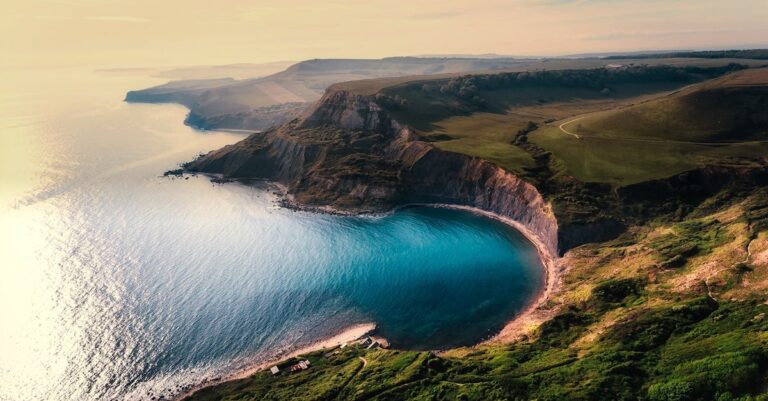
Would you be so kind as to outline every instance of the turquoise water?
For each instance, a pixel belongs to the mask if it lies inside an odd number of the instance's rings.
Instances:
[[[334,334],[355,323],[373,322],[394,345],[406,348],[431,349],[474,343],[496,332],[527,303],[542,284],[542,272],[534,248],[517,232],[498,222],[461,211],[413,207],[380,217],[344,217],[297,212],[279,208],[268,189],[232,184],[213,184],[204,177],[164,178],[158,175],[195,155],[239,140],[242,136],[218,132],[201,133],[181,125],[186,110],[178,106],[126,104],[120,101],[125,90],[154,83],[141,78],[54,74],[47,82],[37,79],[0,99],[0,139],[3,151],[0,178],[0,270],[4,279],[0,284],[0,392],[0,400],[63,400],[146,399],[223,374],[286,349],[294,348]]]

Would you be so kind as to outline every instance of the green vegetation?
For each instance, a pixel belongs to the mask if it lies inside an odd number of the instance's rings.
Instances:
[[[747,165],[762,158],[768,150],[768,69],[751,69],[740,71],[681,90],[669,92],[685,85],[742,68],[734,64],[710,68],[657,66],[573,71],[567,70],[474,75],[440,80],[416,81],[383,89],[375,98],[399,120],[417,129],[423,138],[441,149],[483,158],[540,184],[543,169],[545,178],[567,175],[586,183],[593,182],[622,186],[667,177],[705,165]],[[518,139],[518,132],[529,124],[537,124],[539,128]]]
[[[708,165],[740,165],[762,157],[768,150],[768,143],[703,144],[660,141],[640,141],[584,137],[577,139],[563,133],[555,124],[541,129],[530,135],[531,141],[552,152],[561,163],[567,173],[584,182],[599,182],[620,185],[627,185],[650,180],[664,178],[698,167]]]
[[[385,107],[399,121],[421,130],[431,130],[434,122],[456,115],[467,115],[478,112],[506,113],[510,108],[525,105],[540,105],[558,101],[567,101],[605,98],[612,94],[618,99],[661,90],[661,88],[671,89],[687,84],[718,76],[745,67],[735,64],[711,68],[660,66],[640,66],[617,69],[604,68],[580,70],[530,71],[488,74],[467,75],[448,79],[409,83],[384,89],[375,96],[378,103]]]
[[[624,185],[665,177],[694,168],[697,164],[695,154],[708,149],[704,146],[691,146],[683,144],[670,144],[612,141],[589,138],[577,139],[565,134],[556,126],[549,126],[534,133],[530,137],[533,142],[552,152],[563,165],[565,171],[584,182],[601,182]]]
[[[727,86],[727,77],[719,82],[704,84],[701,88],[643,103],[634,106],[587,116],[569,125],[568,129],[584,137],[623,138],[708,143],[743,141],[768,140],[768,86]],[[740,75],[757,75],[763,71],[753,70]],[[766,84],[768,80],[756,76],[754,80]]]
[[[435,146],[444,150],[480,157],[493,162],[510,171],[520,174],[525,174],[525,169],[533,167],[534,163],[533,157],[527,152],[515,144],[514,141],[520,131],[526,128],[530,122],[524,121],[517,117],[503,114],[478,113],[471,116],[456,116],[440,121],[435,130],[425,135],[426,140],[434,141]]]
[[[649,59],[666,57],[667,58],[708,58],[712,59],[729,58],[760,59],[768,59],[768,49],[746,49],[744,50],[726,50],[704,51],[693,51],[650,54],[609,56],[605,59],[625,59],[629,58],[636,59]]]
[[[415,127],[421,138],[440,148],[489,160],[531,181],[552,204],[560,231],[559,246],[566,251],[561,282],[539,311],[544,314],[514,342],[486,344],[439,353],[389,350],[368,351],[356,346],[310,354],[311,370],[272,377],[267,371],[195,393],[191,400],[513,400],[768,401],[768,176],[765,159],[768,143],[763,143],[768,77],[768,69],[738,71],[687,89],[680,87],[741,68],[727,64],[710,69],[687,67],[633,67],[614,70],[515,72],[401,82],[378,93],[376,100],[400,121]],[[305,143],[330,145],[327,155],[335,161],[326,173],[385,187],[396,180],[374,151],[387,145],[379,134],[344,131],[325,126],[309,131],[293,130]],[[305,201],[322,205],[326,194],[316,182],[303,182]]]
[[[658,252],[660,261],[664,267],[676,267],[683,266],[691,256],[710,253],[714,247],[721,245],[730,239],[720,228],[720,224],[718,220],[704,221],[692,220],[675,225],[670,232],[661,236],[650,242],[649,246]]]
[[[365,350],[357,345],[308,355],[313,367],[304,372],[272,376],[268,371],[200,391],[190,400],[484,400],[618,400],[673,401],[715,400],[768,401],[768,305],[768,260],[748,259],[749,270],[729,268],[743,262],[745,243],[755,255],[768,251],[768,234],[761,229],[762,211],[768,203],[765,190],[741,198],[723,198],[721,193],[709,198],[680,222],[670,223],[660,220],[605,243],[585,245],[572,251],[568,259],[569,269],[563,280],[563,289],[554,295],[547,307],[559,311],[522,340],[509,344],[490,344],[440,353],[390,350]],[[684,267],[667,267],[662,261],[680,254],[688,255]],[[696,251],[692,253],[688,244],[695,244]]]
[[[662,308],[650,309],[631,314],[605,333],[599,346],[586,355],[580,356],[570,346],[602,312],[590,307],[577,308],[563,313],[542,325],[538,341],[503,347],[481,349],[462,358],[444,357],[425,352],[393,351],[365,351],[357,346],[326,355],[319,353],[308,355],[314,367],[305,372],[272,377],[268,372],[259,373],[250,378],[207,389],[195,395],[191,400],[436,400],[598,400],[766,400],[768,396],[753,397],[765,383],[768,364],[768,346],[765,338],[768,322],[764,319],[756,321],[755,316],[768,312],[768,306],[751,303],[717,303],[704,297]],[[360,356],[369,360],[364,369]]]

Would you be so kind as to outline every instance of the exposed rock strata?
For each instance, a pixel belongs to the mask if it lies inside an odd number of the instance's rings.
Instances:
[[[553,256],[584,243],[609,240],[623,232],[628,225],[639,224],[660,215],[683,216],[705,199],[728,187],[750,188],[754,185],[764,185],[768,180],[764,162],[754,161],[763,167],[708,167],[687,172],[665,179],[651,181],[615,189],[595,184],[574,183],[572,187],[546,188],[546,198],[534,185],[485,160],[441,150],[418,138],[412,130],[396,121],[371,98],[331,87],[315,106],[307,110],[301,117],[274,129],[252,135],[240,142],[210,153],[188,164],[187,170],[218,174],[235,179],[264,179],[279,182],[287,188],[289,198],[298,204],[331,208],[354,212],[379,212],[410,203],[439,203],[475,207],[519,222],[544,245]],[[569,205],[581,190],[588,192],[592,203],[586,207]],[[556,208],[546,199],[555,199]],[[743,192],[734,189],[728,192],[736,194]]]
[[[359,211],[381,211],[409,203],[443,203],[472,206],[510,218],[522,224],[544,244],[553,255],[558,251],[557,223],[550,205],[531,184],[487,161],[440,150],[418,139],[408,127],[403,127],[368,97],[330,89],[319,102],[302,117],[275,129],[252,135],[240,142],[210,153],[187,165],[188,170],[220,174],[227,178],[262,179],[277,181],[286,186],[290,195],[299,203]]]

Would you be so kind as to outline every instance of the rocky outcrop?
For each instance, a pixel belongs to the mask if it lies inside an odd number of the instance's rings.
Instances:
[[[395,120],[391,119],[381,107],[366,96],[354,94],[347,91],[330,88],[315,106],[307,111],[300,121],[299,128],[310,128],[322,126],[332,126],[347,130],[361,130],[391,135],[402,128]]]
[[[739,194],[754,185],[765,185],[768,179],[767,169],[711,167],[689,171],[672,177],[613,189],[609,186],[571,182],[570,186],[555,187],[550,181],[547,195],[557,207],[553,206],[534,185],[485,160],[441,150],[422,140],[409,128],[398,123],[370,97],[331,88],[317,104],[298,118],[277,128],[254,134],[240,142],[210,153],[188,164],[188,170],[219,174],[232,179],[264,179],[279,182],[287,188],[289,200],[298,205],[326,207],[352,212],[380,212],[411,203],[436,203],[475,207],[519,222],[554,255],[585,243],[613,239],[630,225],[639,224],[660,215],[682,216],[697,207],[700,203],[728,186],[735,187],[729,193]],[[580,205],[586,199],[592,203]]]
[[[186,125],[203,130],[230,129],[253,130],[263,130],[280,125],[297,117],[310,105],[310,103],[296,102],[275,105],[266,107],[254,108],[250,110],[231,113],[224,113],[212,115],[208,115],[200,111],[194,106],[188,106],[190,111],[184,121]]]
[[[250,179],[257,178],[277,181],[288,187],[288,194],[299,203],[358,211],[381,211],[409,203],[442,203],[476,207],[517,221],[535,235],[555,255],[558,251],[557,222],[550,205],[531,184],[485,160],[440,150],[418,139],[409,128],[401,126],[370,98],[338,90],[329,90],[322,99],[301,118],[267,132],[255,134],[240,142],[210,153],[186,165],[188,170],[220,174],[229,178]]]
[[[419,203],[444,203],[471,206],[509,218],[518,222],[539,238],[552,254],[556,254],[558,249],[557,222],[550,205],[533,185],[489,162],[461,154],[443,151],[424,142],[413,140],[413,134],[406,129],[401,132],[401,138],[394,142],[390,149],[394,157],[403,162],[401,178],[403,186],[403,201]]]

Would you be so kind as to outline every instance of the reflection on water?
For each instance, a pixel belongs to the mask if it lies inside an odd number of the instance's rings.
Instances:
[[[399,345],[419,348],[442,347],[475,341],[497,329],[520,308],[542,282],[534,250],[517,233],[498,223],[454,210],[410,209],[385,217],[346,218],[302,213],[276,208],[269,191],[237,185],[214,185],[202,177],[169,180],[158,175],[197,154],[237,141],[242,136],[217,132],[200,133],[180,124],[186,111],[179,106],[127,104],[121,102],[125,90],[155,84],[152,80],[58,72],[14,75],[13,89],[0,92],[0,320],[0,400],[69,400],[140,399],[220,374],[253,359],[315,340],[354,322],[377,321],[383,334]]]

